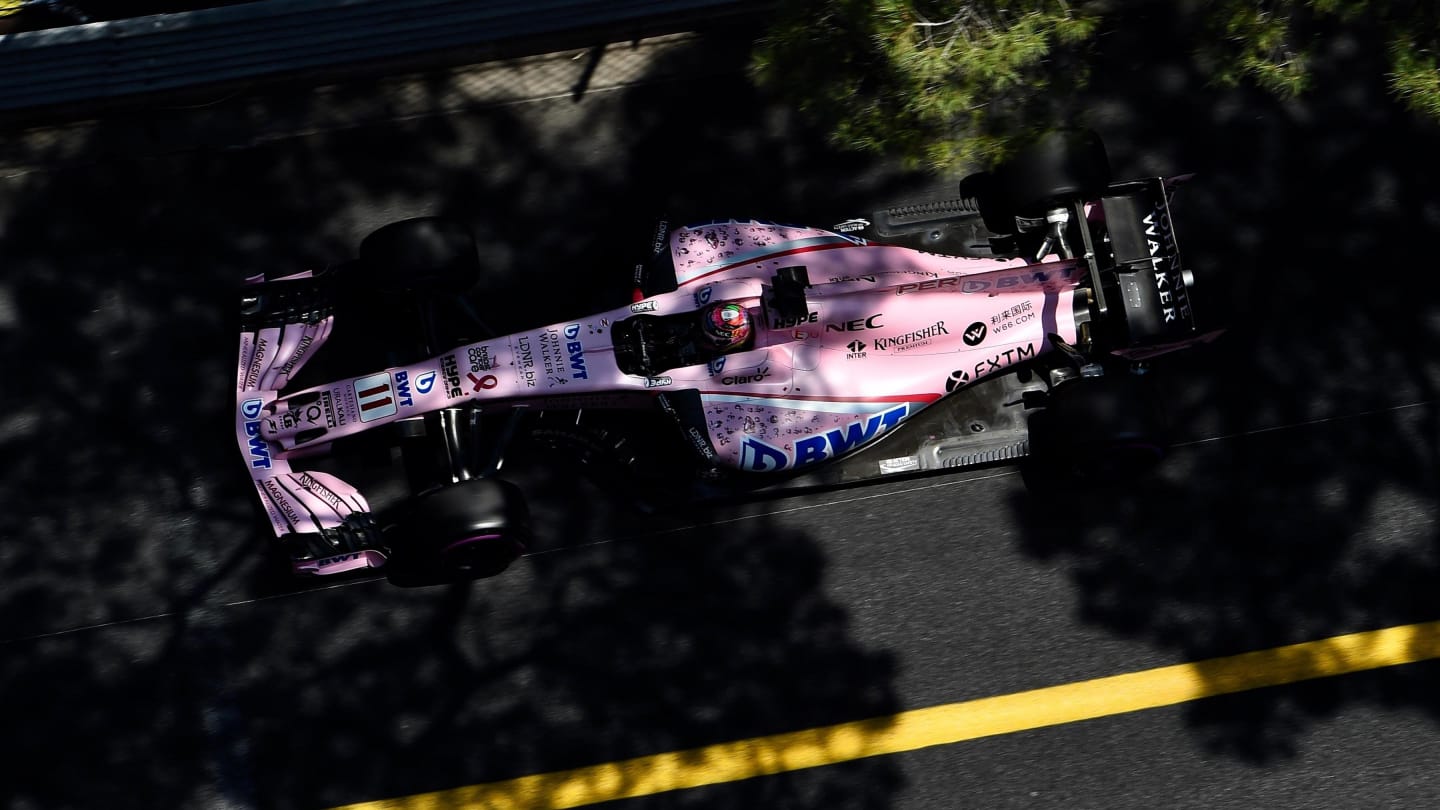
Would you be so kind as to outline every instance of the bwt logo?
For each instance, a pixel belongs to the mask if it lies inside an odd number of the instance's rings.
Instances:
[[[577,340],[581,326],[577,323],[566,326],[564,330],[564,335],[567,340],[566,349],[569,355],[570,365],[572,370],[571,379],[589,379],[584,358],[584,350],[582,344]]]
[[[910,415],[908,403],[860,419],[822,434],[807,436],[796,441],[793,465],[798,468],[844,454],[872,440]],[[747,436],[742,442],[740,464],[742,469],[761,472],[782,470],[792,462],[789,454],[752,436]]]
[[[396,372],[394,377],[398,398],[401,405],[408,406],[413,406],[413,399],[411,394],[408,373],[402,370]]]
[[[418,394],[425,395],[430,393],[433,388],[436,378],[436,372],[432,371],[421,375],[416,378],[415,389]]]
[[[697,306],[702,306],[709,302],[712,296],[713,290],[709,285],[697,291],[694,295],[695,301]]]
[[[263,438],[259,436],[260,424],[258,420],[263,407],[263,400],[257,398],[244,401],[239,408],[245,420],[244,427],[252,468],[259,469],[272,469],[272,461],[268,445]]]

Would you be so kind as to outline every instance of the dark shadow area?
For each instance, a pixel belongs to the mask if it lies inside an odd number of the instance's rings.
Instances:
[[[268,538],[231,437],[236,338],[230,311],[241,278],[260,271],[296,270],[345,259],[368,230],[406,215],[445,214],[476,226],[488,275],[476,301],[500,329],[561,319],[625,299],[633,261],[646,250],[655,212],[810,219],[890,193],[873,166],[828,152],[819,139],[753,95],[737,71],[743,52],[734,48],[701,79],[671,79],[663,62],[643,68],[658,79],[626,90],[315,131],[256,143],[213,122],[245,118],[215,107],[157,116],[178,131],[141,133],[155,148],[132,153],[144,115],[94,122],[60,162],[10,171],[0,206],[0,349],[9,382],[0,391],[0,486],[6,505],[0,513],[0,710],[7,716],[5,804],[18,806],[199,807],[313,807],[431,790],[895,712],[893,657],[852,640],[845,610],[824,594],[825,561],[814,540],[763,521],[585,546],[634,518],[561,471],[531,505],[572,549],[530,558],[502,577],[463,588],[401,591],[375,581],[297,592],[267,564]],[[704,807],[794,806],[824,796],[826,806],[882,808],[902,780],[893,762],[878,759],[796,780],[754,780]],[[455,92],[438,75],[409,104],[419,109]],[[336,88],[325,103],[362,102],[368,87]],[[384,330],[396,324],[341,324],[336,332]]]
[[[1087,104],[1121,174],[1199,173],[1176,197],[1176,231],[1198,282],[1197,311],[1230,328],[1217,346],[1174,363],[1166,377],[1177,438],[1182,444],[1156,479],[1107,495],[1075,500],[1065,512],[1024,497],[1012,505],[1026,527],[1022,548],[1032,556],[1064,562],[1079,590],[1084,620],[1116,633],[1144,640],[1191,660],[1440,617],[1436,531],[1440,309],[1431,294],[1429,246],[1440,234],[1440,212],[1430,176],[1440,129],[1402,110],[1384,88],[1385,56],[1364,26],[1328,32],[1330,45],[1315,66],[1315,92],[1285,103],[1253,91],[1213,87],[1188,55],[1175,49],[1192,23],[1176,6],[1156,7],[1134,28],[1109,34]],[[1363,679],[1342,679],[1278,696],[1271,691],[1191,707],[1189,717],[1212,749],[1258,764],[1289,757],[1304,746],[1307,728],[1353,701],[1396,701],[1440,718],[1440,701],[1407,681],[1413,667]]]

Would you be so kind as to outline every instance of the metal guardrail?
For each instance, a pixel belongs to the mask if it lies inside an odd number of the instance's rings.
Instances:
[[[141,94],[388,61],[465,48],[492,49],[506,43],[598,28],[610,30],[661,20],[697,19],[732,14],[760,4],[738,0],[264,0],[239,5],[0,36],[0,112],[125,98]]]

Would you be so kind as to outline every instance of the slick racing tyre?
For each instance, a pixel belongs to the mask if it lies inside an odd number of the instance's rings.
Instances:
[[[1049,133],[1020,151],[1011,159],[995,169],[993,179],[992,205],[1022,217],[1033,218],[1043,216],[1047,208],[1076,199],[1098,198],[1110,183],[1111,171],[1105,147],[1097,134],[1088,130],[1060,130]]]
[[[480,270],[477,248],[472,234],[464,225],[438,217],[425,217],[397,221],[374,231],[361,242],[359,249],[360,268],[365,277],[381,290],[387,292],[464,292],[479,280]]]
[[[994,236],[1006,236],[1014,233],[1016,229],[1015,214],[998,195],[995,175],[990,172],[979,172],[965,177],[960,184],[960,193],[963,198],[973,200],[979,210],[986,229]]]
[[[407,516],[390,530],[393,553],[386,570],[391,583],[404,587],[457,583],[498,575],[523,553],[531,538],[528,510],[518,488],[509,482],[494,478],[481,478],[449,485],[420,496],[413,501]]]
[[[1050,485],[1091,487],[1130,481],[1154,468],[1165,454],[1164,427],[1148,387],[1140,376],[1118,373],[1099,377],[1083,378],[1062,384],[1051,392],[1047,407],[1030,417],[1030,460],[1025,471],[1026,482],[1041,490]]]

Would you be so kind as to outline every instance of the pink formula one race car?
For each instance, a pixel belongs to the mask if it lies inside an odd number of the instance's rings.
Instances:
[[[618,471],[675,494],[715,494],[801,483],[822,484],[1023,460],[1061,480],[1109,480],[1154,463],[1164,451],[1160,422],[1138,372],[1150,358],[1211,338],[1197,329],[1190,303],[1191,278],[1182,265],[1168,212],[1173,179],[1110,182],[1103,148],[1091,134],[1053,134],[996,171],[967,177],[956,200],[884,211],[825,230],[738,220],[659,230],[651,259],[636,269],[634,303],[595,315],[453,345],[426,316],[415,360],[288,392],[290,381],[327,340],[335,320],[334,291],[347,283],[410,292],[424,314],[435,300],[468,289],[479,275],[475,244],[466,228],[434,218],[395,222],[366,238],[355,261],[339,271],[253,279],[243,292],[235,432],[265,511],[297,574],[326,575],[377,567],[402,586],[454,582],[499,573],[531,542],[527,509],[516,486],[497,476],[505,449],[518,434],[614,462]],[[378,515],[354,486],[309,462],[361,434],[385,436],[404,452],[412,494]]]

